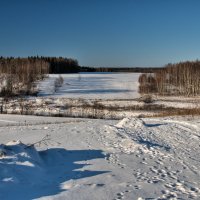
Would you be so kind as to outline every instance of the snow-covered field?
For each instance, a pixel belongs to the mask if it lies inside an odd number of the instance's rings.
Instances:
[[[81,73],[79,74],[62,74],[64,81],[61,87],[55,92],[54,84],[55,80],[60,76],[58,75],[54,75],[50,74],[48,78],[40,82],[38,86],[40,90],[39,96],[48,97],[52,97],[59,98],[57,97],[73,98],[96,99],[131,99],[139,97],[138,90],[138,83],[139,73]]]
[[[141,100],[144,96],[138,93],[138,87],[139,85],[138,80],[141,73],[81,73],[79,74],[66,74],[62,75],[64,81],[61,87],[55,88],[55,82],[59,77],[60,75],[50,74],[48,78],[38,83],[39,93],[38,98],[32,98],[25,104],[31,104],[33,108],[33,113],[38,113],[42,115],[61,114],[64,116],[69,116],[109,118],[120,118],[134,116],[151,116],[167,110],[180,109],[193,109],[200,108],[200,97],[166,96],[151,95],[153,100],[151,103],[146,103]],[[10,113],[17,113],[13,108],[9,109],[5,108]],[[18,104],[13,107],[20,111]],[[98,110],[98,114],[96,114]]]
[[[157,199],[199,199],[200,195],[200,144],[200,117],[184,117],[174,118],[170,117],[166,118],[125,118],[122,120],[95,120],[87,119],[55,118],[28,116],[0,115],[0,133],[1,143],[6,144],[0,146],[0,199],[18,199],[22,200],[33,199],[93,200],[115,200],[124,199],[128,200]]]
[[[1,106],[1,112],[6,113],[25,114],[51,116],[70,116],[83,118],[63,118],[13,115],[0,115],[0,199],[10,200],[14,199],[25,200],[29,199],[82,200],[137,200],[200,199],[200,117],[141,118],[141,116],[152,116],[167,108],[171,110],[185,108],[196,109],[200,107],[199,98],[163,97],[153,96],[153,100],[150,104],[143,101],[137,91],[139,74],[132,73],[106,74],[88,74],[74,74],[62,75],[64,81],[61,87],[55,88],[54,84],[59,75],[53,75],[38,84],[40,90],[39,97],[30,97],[6,101],[2,99]],[[104,120],[98,119],[88,119],[84,117],[97,118],[104,118]],[[107,119],[123,119],[121,120],[105,120]]]
[[[144,101],[144,96],[138,93],[138,89],[139,83],[138,84],[139,73],[81,73],[79,74],[62,74],[61,79],[60,79],[60,75],[50,74],[48,78],[36,83],[39,93],[37,97],[33,96],[30,96],[22,98],[9,98],[11,99],[0,98],[1,113],[34,115],[47,116],[79,117],[114,119],[121,119],[125,117],[148,116],[162,115],[163,111],[171,111],[174,107],[176,110],[185,109],[195,110],[196,108],[200,108],[200,97],[175,97],[171,96],[167,97],[152,95],[152,100],[150,103]],[[58,80],[63,80],[59,85],[59,87],[55,87],[55,81],[57,84]]]

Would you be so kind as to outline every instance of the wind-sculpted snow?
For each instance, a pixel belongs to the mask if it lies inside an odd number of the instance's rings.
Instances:
[[[110,127],[115,131],[116,131],[118,135],[119,135],[126,140],[130,140],[130,143],[136,144],[132,146],[139,146],[147,150],[156,149],[162,149],[168,151],[171,149],[170,144],[166,143],[162,138],[159,138],[159,134],[152,130],[153,128],[156,129],[161,126],[165,125],[167,124],[161,123],[149,124],[145,123],[142,119],[138,118],[124,118],[124,119],[120,121],[117,125]],[[127,144],[126,143],[125,148],[127,148]],[[134,150],[136,148],[133,148],[133,152]],[[129,149],[130,151],[131,153],[131,149]]]
[[[82,171],[77,171],[85,165],[76,163],[86,159],[88,160],[100,158],[104,158],[104,155],[98,150],[84,150],[68,151],[64,149],[60,148],[53,148],[38,152],[32,145],[26,145],[18,141],[11,141],[5,145],[1,144],[0,147],[0,191],[0,199],[18,199],[22,200],[38,198],[43,196],[50,195],[54,195],[68,189],[65,185],[62,185],[63,182],[68,180],[75,179],[86,178],[107,172],[105,171],[92,171],[88,170]]]
[[[123,199],[130,200],[145,200],[149,199],[156,200],[199,199],[200,195],[200,144],[200,117],[152,118],[125,118],[119,121],[115,120],[97,120],[87,119],[53,118],[27,116],[1,115],[0,136],[2,145],[0,145],[0,199],[35,199],[84,200],[119,200]],[[48,135],[48,140],[41,139]],[[12,140],[16,141],[7,143]]]

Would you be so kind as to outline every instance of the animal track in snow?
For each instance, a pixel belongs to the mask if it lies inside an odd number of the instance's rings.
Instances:
[[[119,161],[119,156],[116,154],[109,154],[106,158],[106,160],[110,161],[108,162],[114,164],[118,166],[123,169],[124,168],[127,166]]]

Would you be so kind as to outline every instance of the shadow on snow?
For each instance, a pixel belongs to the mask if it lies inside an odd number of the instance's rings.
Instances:
[[[17,175],[17,181],[13,182],[2,182],[2,176],[0,182],[0,199],[18,199],[22,200],[33,199],[58,194],[67,189],[62,189],[62,183],[69,180],[73,180],[95,176],[109,172],[107,171],[95,171],[85,170],[82,168],[90,164],[78,163],[76,162],[86,162],[89,160],[103,158],[105,157],[101,150],[68,150],[60,148],[53,148],[38,152],[41,161],[36,166],[32,166],[12,164],[12,166],[7,162],[0,162],[0,169],[8,170],[11,166],[14,171],[13,175]],[[12,172],[11,174],[8,175],[12,176]]]

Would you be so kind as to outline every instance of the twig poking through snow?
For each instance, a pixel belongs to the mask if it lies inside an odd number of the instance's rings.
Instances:
[[[40,140],[34,143],[30,144],[25,147],[25,149],[33,146],[37,144],[41,145],[39,144],[44,143],[45,143],[45,142],[50,140],[50,135],[48,134],[46,135]]]

